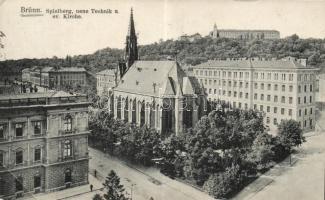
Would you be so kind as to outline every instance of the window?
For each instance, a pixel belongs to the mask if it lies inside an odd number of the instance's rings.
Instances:
[[[267,106],[267,112],[270,112],[270,106]]]
[[[268,116],[266,119],[266,123],[269,124],[270,122],[270,118]]]
[[[293,90],[293,86],[291,84],[289,87],[289,91],[292,92]]]
[[[288,112],[289,116],[292,116],[292,109],[289,109]]]
[[[243,94],[241,91],[239,94],[239,98],[242,98]]]
[[[293,100],[293,97],[289,97],[289,104],[292,104]]]
[[[261,89],[264,90],[264,83],[261,83]]]
[[[278,96],[276,94],[274,97],[274,102],[278,102]]]
[[[281,99],[281,103],[285,103],[285,96],[282,96]]]
[[[301,98],[299,96],[298,98],[298,104],[302,103],[301,102]]]
[[[34,135],[40,135],[41,133],[41,122],[39,121],[35,122],[33,122],[34,131]]]
[[[305,95],[304,97],[304,103],[308,102],[307,101],[307,99]]]
[[[301,117],[301,109],[299,109],[299,113],[298,111],[299,114],[299,117]]]
[[[267,87],[268,90],[271,90],[271,84],[268,84]]]
[[[282,85],[282,91],[285,92],[285,85]]]
[[[231,87],[232,83],[231,85],[231,81],[228,81],[228,86]]]
[[[313,124],[313,120],[311,118],[310,120],[310,124],[309,124],[312,129]]]
[[[64,157],[68,157],[72,156],[72,147],[71,140],[65,140],[64,143]]]
[[[19,191],[23,191],[23,178],[21,177],[19,177],[15,179],[15,184],[17,193]]]
[[[276,125],[278,124],[277,119],[278,118],[274,118],[273,120],[273,124]]]
[[[34,188],[40,188],[41,186],[41,177],[39,176],[34,176]]]
[[[65,171],[65,183],[67,183],[72,182],[71,171],[72,170],[68,169],[66,170]]]
[[[264,100],[264,94],[261,94],[260,99],[260,100]]]
[[[4,139],[4,133],[5,129],[4,125],[0,124],[0,139]]]
[[[304,92],[307,92],[307,85],[304,85]]]
[[[278,89],[278,85],[276,83],[274,86],[274,90],[277,91]]]
[[[234,91],[234,97],[237,97],[237,93],[238,92]]]
[[[16,165],[24,163],[23,162],[23,151],[21,150],[17,151],[16,152]]]
[[[249,84],[247,81],[245,84],[245,88],[248,88]]]
[[[17,124],[15,124],[15,131],[16,137],[22,137],[23,135],[23,124],[21,123]]]
[[[298,93],[301,93],[301,86],[299,84],[298,89]]]
[[[215,90],[214,88],[214,94],[218,93],[217,92],[216,88]]]
[[[260,105],[260,111],[263,111],[263,105]]]
[[[240,82],[239,85],[240,88],[244,87],[243,86],[243,82]]]
[[[308,112],[306,108],[304,113],[306,116]]]
[[[66,116],[64,123],[64,130],[67,131],[72,131],[72,118],[69,114],[68,116]]]
[[[245,98],[248,99],[248,93],[245,93]]]
[[[267,101],[270,101],[271,99],[271,95],[267,95]]]
[[[255,111],[257,109],[257,105],[255,104],[253,106]]]
[[[277,107],[274,107],[274,113],[277,113]]]
[[[255,93],[254,96],[254,100],[257,100],[257,93]]]
[[[256,82],[254,85],[254,89],[258,89],[258,84]]]
[[[310,92],[314,91],[313,90],[313,86],[311,84],[310,86]]]
[[[36,148],[34,151],[34,159],[35,163],[36,161],[40,161],[41,159],[41,148]]]
[[[285,111],[285,109],[283,108],[281,108],[281,114],[284,115]]]
[[[313,114],[313,108],[310,108],[310,114]]]
[[[228,96],[231,97],[231,91],[228,91]]]
[[[0,167],[3,167],[4,165],[4,154],[1,150],[0,152]]]
[[[310,103],[312,103],[312,96],[310,96]]]

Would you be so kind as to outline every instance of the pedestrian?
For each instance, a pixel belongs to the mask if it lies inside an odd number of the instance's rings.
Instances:
[[[90,187],[91,193],[93,190],[93,185],[91,183]]]
[[[94,173],[95,179],[97,176],[97,172],[95,168]]]

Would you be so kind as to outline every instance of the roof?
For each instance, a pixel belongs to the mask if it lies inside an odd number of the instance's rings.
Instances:
[[[56,70],[54,69],[50,71],[52,72],[86,72],[85,68],[75,67],[62,67],[64,68],[60,68]]]
[[[194,94],[192,86],[190,86],[191,82],[186,79],[187,76],[176,61],[136,61],[125,74],[122,79],[114,90],[119,91],[138,94],[154,96],[173,95]]]
[[[2,95],[0,96],[0,100],[17,99],[37,98],[42,98],[59,97],[65,97],[76,96],[63,91],[49,91],[51,92],[46,92],[28,93],[22,93],[16,94]]]
[[[304,66],[298,62],[293,60],[253,60],[247,59],[249,60],[210,60],[207,62],[194,66],[194,68],[224,68],[226,67],[239,68],[250,69],[248,68],[261,69],[317,69],[312,67]]]
[[[252,29],[254,30],[250,30],[246,29],[248,30],[242,29],[218,29],[219,32],[275,32],[279,33],[279,31],[275,30],[266,30],[260,29],[262,30],[255,29],[257,30]]]
[[[116,71],[115,69],[108,69],[101,71],[95,74],[98,75],[115,75]]]

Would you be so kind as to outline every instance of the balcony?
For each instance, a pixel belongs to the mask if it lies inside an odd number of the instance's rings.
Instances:
[[[77,133],[78,129],[76,128],[71,129],[73,130],[59,130],[59,135],[68,135]]]

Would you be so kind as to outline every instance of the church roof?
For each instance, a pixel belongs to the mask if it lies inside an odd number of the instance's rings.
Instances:
[[[119,91],[139,94],[153,96],[172,96],[186,94],[195,94],[190,80],[187,80],[187,76],[176,61],[135,61],[135,62],[126,73],[123,77],[119,84],[114,90]]]

